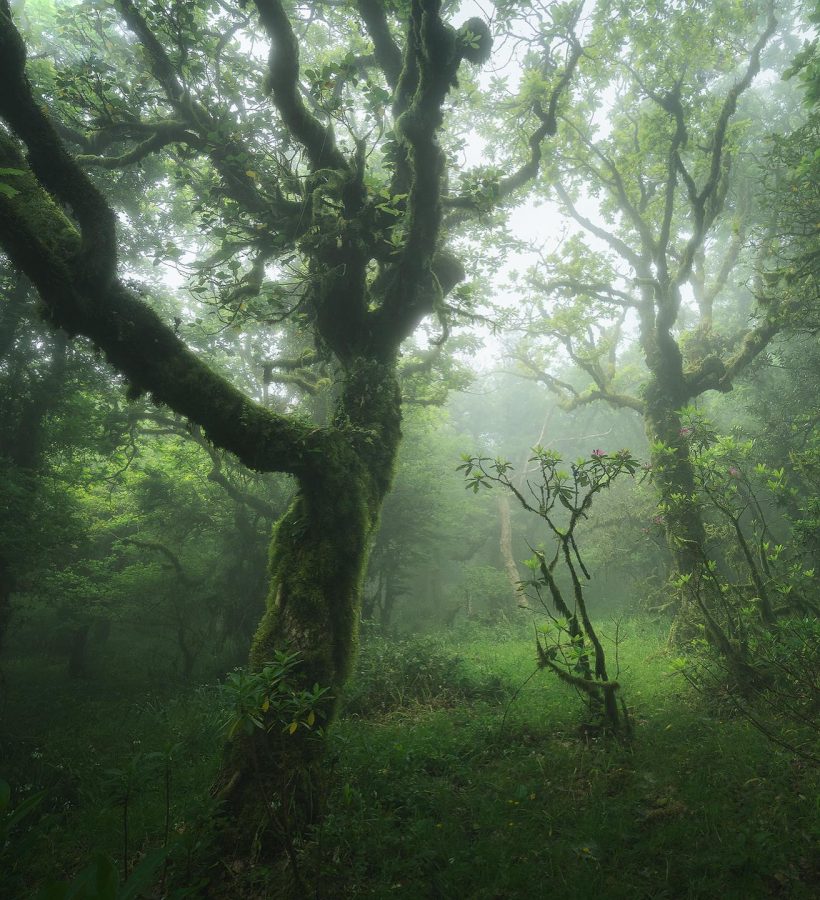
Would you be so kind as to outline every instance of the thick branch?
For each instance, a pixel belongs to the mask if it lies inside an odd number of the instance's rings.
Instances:
[[[120,543],[154,551],[165,557],[174,569],[181,583],[191,586],[197,583],[187,575],[177,555],[164,545],[158,542],[141,540],[126,537],[120,539]]]
[[[13,262],[35,284],[52,320],[72,334],[83,334],[104,351],[110,362],[139,390],[150,391],[155,399],[201,425],[211,442],[236,454],[248,467],[261,471],[282,471],[299,476],[314,472],[333,433],[273,413],[259,406],[210,369],[137,296],[115,279],[103,289],[90,288],[82,276],[84,259],[80,252],[80,236],[28,169],[10,137],[0,132],[0,166],[19,170],[14,182],[15,196],[0,195],[0,244]]]
[[[279,0],[255,0],[262,24],[271,43],[267,84],[284,123],[293,136],[304,146],[313,169],[327,168],[345,171],[349,168],[345,157],[337,147],[334,132],[330,125],[324,125],[307,110],[299,90],[299,46],[288,16]]]
[[[669,148],[662,223],[655,257],[660,277],[666,278],[668,272],[667,251],[669,246],[677,185],[677,176],[680,168],[686,176],[687,173],[680,158],[680,151],[687,143],[687,131],[680,96],[681,82],[677,81],[673,90],[662,99],[652,96],[668,112],[672,113],[675,123],[675,131]]]
[[[31,167],[42,185],[71,208],[81,228],[83,262],[82,281],[103,289],[114,276],[116,264],[115,216],[98,189],[76,165],[60,141],[43,107],[34,98],[25,70],[26,48],[13,23],[8,0],[0,1],[0,115],[26,144]]]
[[[626,292],[618,289],[605,282],[585,282],[572,278],[556,278],[537,285],[539,289],[548,292],[555,290],[569,290],[574,294],[588,297],[624,308],[637,308],[640,304],[633,296]]]
[[[736,353],[726,361],[725,372],[722,381],[724,387],[717,389],[729,390],[732,382],[768,345],[781,329],[783,322],[779,317],[773,316],[767,318],[745,334]]]
[[[195,146],[202,146],[198,136],[178,122],[156,123],[154,132],[151,136],[128,151],[118,156],[103,156],[86,154],[77,156],[76,160],[79,164],[108,169],[122,168],[138,163],[151,154],[173,143],[183,143]]]
[[[570,401],[562,405],[565,410],[570,411],[597,401],[603,401],[615,408],[622,408],[631,409],[643,415],[645,411],[645,404],[639,398],[629,395],[612,392],[607,388],[587,390],[577,395]]]
[[[256,170],[249,162],[251,155],[243,144],[233,135],[222,135],[218,117],[211,114],[204,106],[193,99],[178,78],[177,72],[168,55],[146,20],[130,0],[115,0],[128,27],[138,38],[146,53],[150,72],[163,89],[169,102],[181,119],[181,124],[195,132],[186,143],[196,148],[207,147],[210,161],[221,177],[228,195],[246,209],[277,231],[281,228],[280,214],[274,222],[272,212],[288,214],[288,204],[281,196],[277,185],[271,185],[275,200],[273,204],[259,192],[256,182],[247,172]],[[136,126],[129,123],[122,127],[130,130]],[[215,141],[208,136],[219,135]],[[297,204],[296,213],[301,208]]]
[[[375,59],[385,76],[387,83],[394,91],[398,85],[402,70],[402,54],[391,33],[383,2],[379,0],[358,0],[357,4],[359,12],[374,46]]]
[[[165,91],[174,108],[188,120],[202,125],[202,120],[206,121],[211,118],[204,109],[192,101],[190,95],[181,82],[176,70],[161,44],[143,16],[131,0],[114,0],[126,23],[137,37],[145,50],[150,62],[152,72]]]
[[[405,83],[408,68],[416,67],[418,79],[411,102],[395,123],[397,134],[407,149],[411,179],[407,201],[405,242],[399,259],[379,285],[384,301],[374,316],[374,324],[383,344],[395,347],[416,326],[423,316],[441,304],[446,293],[465,276],[463,268],[449,253],[438,252],[442,217],[441,189],[445,160],[435,135],[443,122],[442,105],[455,79],[461,56],[455,32],[441,21],[438,0],[413,0],[408,52],[416,61],[406,61],[401,81]]]

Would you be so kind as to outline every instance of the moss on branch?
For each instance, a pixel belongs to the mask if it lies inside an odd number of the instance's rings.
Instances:
[[[0,115],[26,145],[29,162],[36,176],[46,189],[70,207],[81,228],[83,264],[80,279],[96,288],[104,288],[113,279],[116,269],[115,215],[97,188],[76,164],[63,146],[43,107],[35,99],[25,72],[25,45],[13,22],[8,0],[0,0],[0,84],[4,85],[0,93]]]
[[[234,453],[248,466],[259,471],[280,471],[302,476],[321,467],[323,455],[339,436],[332,430],[316,428],[310,423],[278,415],[253,402],[224,379],[207,367],[147,305],[117,280],[108,285],[105,291],[84,291],[80,268],[84,265],[80,236],[74,224],[63,214],[23,160],[11,137],[0,132],[0,165],[20,171],[14,178],[13,196],[0,192],[0,244],[37,288],[52,320],[71,334],[84,334],[103,350],[111,363],[140,391],[150,391],[156,401],[163,403],[200,425],[213,443]]]
[[[256,5],[263,25],[271,43],[266,83],[284,123],[293,136],[303,145],[314,169],[336,169],[344,172],[348,167],[346,159],[338,148],[331,125],[324,125],[310,113],[303,101],[298,87],[299,65],[299,46],[288,16],[279,0],[256,0]]]

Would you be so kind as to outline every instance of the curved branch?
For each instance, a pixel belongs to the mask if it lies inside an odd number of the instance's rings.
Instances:
[[[437,0],[413,0],[407,56],[397,96],[412,83],[410,73],[417,72],[417,80],[411,102],[396,121],[396,131],[408,154],[408,170],[411,180],[408,187],[405,242],[398,261],[387,270],[379,286],[385,302],[373,315],[374,330],[383,346],[394,348],[410,333],[424,315],[440,307],[444,297],[464,276],[463,265],[451,254],[438,250],[442,220],[441,191],[445,161],[444,154],[436,138],[443,119],[442,105],[455,79],[462,55],[455,32],[442,22]]]
[[[394,91],[398,85],[403,64],[401,51],[392,36],[390,29],[383,2],[379,0],[358,0],[357,5],[359,12],[374,46],[375,59],[385,76],[388,84]]]
[[[202,147],[199,137],[183,125],[177,122],[156,123],[153,134],[130,150],[118,156],[104,156],[89,154],[78,155],[75,159],[80,165],[87,165],[107,169],[123,168],[141,161],[151,154],[173,143],[183,143],[197,147]]]
[[[751,51],[749,61],[742,76],[729,91],[721,108],[713,134],[709,175],[701,190],[693,195],[693,183],[687,182],[694,219],[693,232],[683,252],[675,280],[679,286],[688,279],[697,250],[702,243],[706,233],[722,210],[727,192],[720,189],[725,169],[724,148],[729,122],[736,111],[739,98],[749,87],[760,69],[762,52],[778,24],[773,11],[773,4],[770,3],[766,26]]]
[[[638,272],[642,272],[645,267],[641,256],[633,250],[624,242],[606,230],[595,224],[579,212],[574,205],[570,196],[560,182],[556,181],[553,186],[562,203],[571,217],[587,231],[605,242],[620,256],[632,266]]]
[[[248,163],[251,155],[247,149],[234,135],[218,137],[216,141],[210,140],[209,135],[220,134],[219,117],[213,115],[200,103],[193,99],[178,78],[176,70],[162,45],[143,16],[131,0],[115,0],[126,24],[142,44],[148,60],[149,70],[164,91],[168,101],[180,117],[183,124],[194,131],[199,141],[187,141],[194,148],[207,148],[209,159],[221,177],[228,195],[246,209],[277,231],[281,226],[281,221],[275,221],[272,212],[284,212],[287,218],[288,207],[276,185],[272,185],[273,204],[260,193],[254,179],[248,175],[248,170],[255,171]],[[135,126],[129,123],[125,126],[114,126],[117,130],[121,127],[131,130]]]
[[[12,139],[0,130],[0,166],[16,169],[13,197],[0,193],[0,246],[36,286],[52,320],[71,334],[87,335],[138,391],[150,391],[153,397],[201,426],[211,442],[236,454],[248,467],[261,471],[281,471],[300,476],[314,473],[321,464],[321,456],[339,436],[335,431],[315,428],[308,423],[280,416],[256,404],[202,362],[156,314],[117,279],[102,287],[83,278],[84,259],[79,235],[71,222],[63,215],[23,160]]]
[[[570,290],[577,295],[585,295],[603,302],[610,303],[625,308],[638,308],[639,302],[631,295],[604,282],[584,282],[571,278],[557,278],[538,285],[539,289],[549,292],[554,289],[565,289]]]
[[[584,146],[599,159],[610,175],[610,179],[606,179],[602,173],[589,166],[599,179],[609,186],[614,192],[621,210],[632,223],[640,237],[644,252],[650,255],[656,255],[658,248],[649,226],[630,199],[621,173],[614,161],[593,142],[585,137],[578,128],[570,124],[570,126]]]
[[[558,105],[567,89],[584,50],[573,34],[570,39],[572,48],[564,70],[550,95],[546,112],[538,101],[534,106],[533,111],[541,123],[528,139],[529,157],[516,172],[499,181],[494,201],[500,203],[538,176],[542,160],[542,144],[547,137],[552,137],[556,134]],[[446,208],[463,210],[463,214],[448,217],[447,224],[452,225],[463,220],[467,212],[477,213],[481,210],[472,196],[458,196],[444,199],[443,203]]]
[[[324,125],[310,113],[304,103],[298,86],[299,68],[299,46],[288,16],[279,0],[254,0],[262,23],[271,43],[268,66],[267,86],[272,94],[274,103],[288,129],[303,146],[314,169],[328,168],[345,171],[349,168],[347,161],[337,146],[333,130],[330,125]]]
[[[62,144],[43,107],[35,100],[25,71],[26,47],[13,22],[8,0],[0,0],[0,83],[4,86],[0,92],[0,115],[26,144],[31,168],[43,186],[71,208],[80,226],[82,245],[80,251],[83,258],[82,281],[102,289],[113,279],[116,267],[115,215],[98,189],[75,163]]]
[[[607,389],[586,390],[567,403],[561,405],[565,410],[570,411],[597,401],[603,401],[615,408],[631,409],[642,415],[645,413],[645,405],[643,401],[636,397],[629,395],[611,392]]]
[[[733,381],[769,344],[782,328],[783,322],[779,317],[770,316],[746,333],[742,339],[738,350],[726,361],[724,374],[722,380],[722,386],[717,390],[729,390]]]
[[[669,149],[662,221],[655,256],[659,277],[665,278],[668,272],[667,252],[669,245],[674,211],[678,171],[686,179],[688,173],[680,157],[680,151],[686,144],[688,137],[682,105],[680,99],[681,81],[677,80],[673,89],[662,99],[653,94],[649,96],[674,117],[675,131]]]
[[[177,555],[164,545],[158,542],[142,540],[126,537],[120,539],[120,543],[133,546],[141,549],[145,549],[154,551],[165,557],[174,569],[180,582],[188,586],[193,586],[198,583],[187,575]]]

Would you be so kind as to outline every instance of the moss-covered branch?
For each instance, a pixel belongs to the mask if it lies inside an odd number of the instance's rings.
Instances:
[[[171,144],[178,143],[183,143],[190,146],[201,147],[201,142],[197,135],[178,122],[156,123],[153,133],[148,137],[129,150],[117,156],[112,156],[85,154],[77,156],[76,160],[79,164],[107,169],[123,168],[138,163],[150,155]]]
[[[81,227],[82,281],[96,288],[104,288],[114,276],[116,265],[115,215],[97,188],[75,163],[62,144],[43,107],[35,100],[25,70],[26,51],[24,42],[14,25],[8,0],[0,1],[0,115],[26,145],[30,166],[44,188],[70,207]]]
[[[330,125],[325,125],[309,112],[299,91],[299,47],[288,16],[279,0],[255,0],[261,21],[271,43],[268,67],[267,85],[284,123],[290,132],[304,147],[313,168],[346,171],[348,167],[346,159],[337,146],[333,130]]]
[[[361,17],[374,46],[375,59],[385,76],[387,83],[394,91],[398,85],[402,70],[402,53],[392,36],[384,5],[380,0],[358,0],[357,5]]]
[[[612,391],[607,388],[599,388],[584,391],[561,405],[565,410],[570,411],[597,401],[603,401],[615,408],[631,409],[641,414],[645,413],[645,404],[640,398]]]
[[[722,387],[717,389],[726,390],[730,389],[732,382],[768,345],[785,324],[784,319],[776,315],[771,315],[762,320],[757,326],[751,329],[744,335],[736,352],[726,361],[724,373],[721,380]]]
[[[439,251],[442,211],[441,195],[445,158],[437,140],[437,132],[443,121],[442,105],[454,81],[465,50],[456,32],[441,20],[439,0],[413,0],[405,64],[396,94],[395,112],[404,106],[406,94],[414,84],[412,98],[396,121],[396,133],[407,153],[408,193],[405,221],[405,240],[397,261],[385,269],[377,287],[384,301],[374,315],[374,332],[383,346],[396,348],[424,316],[440,306],[446,293],[464,277],[463,266],[450,254]]]
[[[0,246],[36,286],[52,320],[71,334],[87,335],[137,390],[150,391],[154,398],[200,425],[211,442],[236,454],[248,467],[261,471],[279,471],[306,476],[321,467],[323,453],[328,452],[337,435],[307,423],[274,414],[249,399],[195,356],[168,326],[132,292],[115,279],[102,288],[89,284],[83,276],[84,259],[80,235],[35,177],[11,137],[0,130],[0,167],[15,170],[13,194],[0,193]]]

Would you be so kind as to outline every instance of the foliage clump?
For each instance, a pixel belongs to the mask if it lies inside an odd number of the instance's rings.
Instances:
[[[371,718],[418,704],[433,707],[450,707],[477,700],[498,702],[507,694],[505,686],[498,676],[478,672],[471,668],[463,656],[448,648],[444,641],[434,636],[398,641],[374,636],[369,638],[358,662],[355,674],[346,692],[344,710],[347,715]]]

